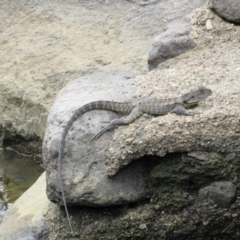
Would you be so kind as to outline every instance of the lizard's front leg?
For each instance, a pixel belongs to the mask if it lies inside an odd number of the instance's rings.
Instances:
[[[193,115],[198,114],[200,113],[194,110],[188,109],[186,109],[186,107],[184,105],[179,103],[179,104],[176,105],[175,108],[170,112],[175,113],[179,115]]]
[[[109,125],[108,125],[95,135],[91,140],[93,140],[98,138],[104,133],[107,131],[111,130],[113,128],[118,125],[125,125],[130,123],[137,119],[137,118],[143,114],[142,110],[138,107],[135,107],[129,115],[125,117],[123,117],[119,119],[115,119],[111,121]]]

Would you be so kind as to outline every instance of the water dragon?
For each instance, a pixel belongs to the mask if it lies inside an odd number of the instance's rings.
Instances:
[[[135,99],[131,101],[125,102],[103,101],[97,101],[91,102],[81,107],[75,111],[67,123],[62,133],[60,145],[58,155],[58,177],[60,189],[62,194],[62,198],[68,221],[70,230],[73,236],[73,231],[65,198],[61,174],[61,164],[63,152],[64,147],[67,134],[73,124],[80,116],[89,111],[102,109],[103,110],[108,110],[120,113],[124,115],[129,114],[121,118],[112,120],[109,124],[95,135],[92,139],[93,140],[98,138],[107,131],[112,129],[118,125],[124,125],[129,124],[145,113],[153,115],[164,115],[170,113],[174,113],[180,115],[194,115],[199,113],[195,110],[189,109],[199,104],[197,103],[204,100],[213,92],[208,88],[204,87],[200,87],[181,96],[173,98],[162,99],[150,98]]]

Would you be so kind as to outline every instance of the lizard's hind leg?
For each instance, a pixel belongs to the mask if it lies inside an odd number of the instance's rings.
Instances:
[[[128,124],[132,122],[144,113],[142,111],[139,107],[135,107],[129,115],[125,117],[119,118],[121,119],[115,119],[111,121],[109,125],[108,125],[95,135],[91,140],[93,140],[99,138],[102,134],[118,125],[124,125]]]

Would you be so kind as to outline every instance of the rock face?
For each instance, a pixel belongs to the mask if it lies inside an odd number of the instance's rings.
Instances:
[[[42,175],[33,186],[26,191],[7,211],[4,216],[3,221],[0,225],[0,239],[11,240],[17,240],[24,239],[28,240],[35,239],[46,239],[44,236],[44,232],[45,228],[44,223],[44,216],[48,210],[50,205],[54,205],[47,199],[45,190],[46,186],[45,172]]]
[[[178,153],[168,154],[162,158],[154,156],[148,156],[144,158],[144,172],[149,199],[137,203],[107,208],[102,208],[70,207],[69,210],[73,227],[79,235],[78,239],[98,239],[100,234],[105,239],[126,239],[130,237],[135,238],[150,239],[178,239],[182,240],[201,239],[206,239],[214,234],[215,239],[223,239],[227,235],[229,239],[238,239],[240,223],[239,220],[239,210],[240,204],[239,193],[236,191],[236,197],[231,203],[230,207],[217,207],[216,204],[206,204],[209,195],[203,196],[203,200],[198,201],[198,193],[203,185],[208,186],[215,182],[223,182],[219,179],[225,179],[229,182],[235,182],[235,186],[239,187],[239,180],[240,156],[226,162],[227,153],[221,154],[212,152],[203,161],[193,157]],[[48,235],[48,239],[70,239],[69,230],[64,211],[60,211],[58,206],[49,210],[46,216],[47,220],[45,224]],[[220,196],[224,195],[229,196],[226,191],[232,184],[218,184]],[[223,231],[233,222],[230,231]],[[207,155],[206,151],[203,153],[197,152],[198,155]],[[221,191],[221,186],[225,186]]]
[[[8,177],[4,172],[2,168],[0,168],[0,198],[1,196],[0,201],[0,221],[1,223],[5,210],[6,212],[7,206],[7,199],[5,194],[6,190],[6,183],[8,183]],[[0,149],[0,154],[2,154],[1,150]]]
[[[148,72],[147,53],[152,36],[159,34],[166,23],[185,15],[193,9],[204,4],[207,0],[192,0],[190,5],[187,0],[167,2],[157,1],[156,4],[143,7],[126,1],[119,2],[113,1],[62,1],[51,0],[47,1],[14,1],[1,3],[0,28],[0,42],[2,51],[0,53],[0,110],[1,114],[0,123],[0,145],[3,138],[3,144],[12,147],[20,152],[28,152],[35,153],[41,160],[41,146],[44,135],[46,118],[58,91],[69,82],[81,76],[100,71],[107,71],[114,69],[121,71],[134,71],[140,74]]]
[[[221,0],[209,0],[208,3],[209,8],[215,12],[221,17],[231,22],[238,23],[240,23],[240,1],[238,0],[227,0],[229,1]]]
[[[199,201],[202,202],[213,204],[215,204],[220,207],[225,208],[229,207],[236,197],[236,187],[232,182],[226,181],[221,181],[219,182],[215,182],[208,186],[201,189],[200,190],[198,196]]]
[[[141,162],[137,162],[129,166],[118,174],[113,178],[109,178],[106,174],[106,154],[108,147],[113,132],[109,132],[100,138],[91,142],[91,138],[108,122],[113,118],[118,117],[116,113],[99,110],[87,112],[75,122],[67,137],[62,167],[62,175],[67,203],[72,204],[94,206],[104,206],[119,205],[140,200],[146,196],[146,191],[141,168]],[[67,85],[59,94],[49,114],[45,136],[43,144],[43,160],[47,175],[47,194],[49,199],[56,203],[62,203],[57,174],[57,157],[63,128],[75,110],[87,103],[99,100],[112,100],[123,101],[131,98],[138,88],[133,85],[135,78],[129,73],[111,72],[109,73],[99,73],[83,77],[76,80]]]
[[[237,239],[240,224],[238,220],[239,213],[240,199],[231,202],[231,207],[217,208],[213,205],[204,203],[208,199],[203,196],[203,201],[197,201],[196,197],[198,190],[202,185],[207,183],[211,184],[213,179],[225,178],[231,180],[224,184],[218,184],[218,186],[225,186],[223,190],[219,189],[221,194],[227,189],[234,185],[227,183],[237,180],[236,186],[239,186],[238,175],[239,177],[240,158],[236,156],[231,160],[227,159],[229,154],[221,154],[213,153],[209,154],[199,152],[194,154],[194,157],[190,157],[185,154],[169,154],[163,158],[157,158],[152,156],[145,159],[146,164],[144,168],[145,176],[148,176],[148,195],[152,201],[143,201],[136,204],[128,205],[121,207],[102,208],[70,207],[69,210],[74,230],[80,235],[75,239],[98,239],[100,234],[105,239],[109,238],[116,239],[125,239],[129,236],[140,236],[146,240],[150,236],[157,239],[163,239],[167,236],[172,239],[206,239],[206,237],[213,234],[220,239],[227,235],[229,239],[233,238]],[[50,239],[71,239],[66,219],[65,213],[55,204],[50,203],[46,196],[46,181],[44,173],[33,186],[15,202],[6,214],[3,223],[0,224],[0,235],[1,239],[11,240],[32,239],[37,240]],[[232,222],[231,231],[228,232],[224,231]],[[199,161],[198,156],[207,156]]]
[[[161,63],[169,59],[177,56],[197,46],[193,39],[189,36],[191,28],[188,17],[184,19],[178,20],[177,20],[167,25],[167,30],[162,33],[155,38],[151,49],[149,53],[148,59],[149,69],[151,70],[156,67]]]
[[[236,33],[240,35],[240,28],[232,26],[218,18],[207,9],[200,9],[191,17],[192,30],[191,35],[195,40],[199,46],[195,51],[190,51],[165,63],[162,63],[160,68],[151,73],[149,73],[139,85],[143,91],[149,88],[158,89],[157,93],[155,92],[156,97],[162,98],[175,97],[181,92],[186,92],[189,87],[199,86],[203,84],[213,90],[212,95],[199,105],[196,109],[201,114],[193,116],[179,116],[170,114],[149,119],[147,118],[141,118],[137,120],[128,127],[119,127],[110,144],[108,155],[108,174],[112,176],[122,168],[127,165],[132,161],[146,155],[163,155],[174,152],[211,151],[235,153],[240,153],[240,144],[238,140],[240,137],[240,99],[239,95],[240,83],[238,78],[239,72],[239,65],[236,52],[239,52],[239,44],[238,40],[233,40]],[[211,29],[206,27],[207,21],[211,21],[213,28]],[[224,53],[221,49],[226,47],[230,49]],[[159,89],[158,86],[164,83],[165,88]],[[133,139],[129,144],[126,139]],[[204,46],[204,50],[200,51],[201,46]],[[224,35],[219,33],[224,31]],[[211,57],[208,52],[212,53]]]
[[[240,185],[239,178],[240,161],[239,144],[240,133],[239,122],[239,88],[239,44],[240,28],[224,21],[204,7],[195,12],[190,21],[192,30],[189,35],[197,43],[197,47],[175,58],[162,63],[154,70],[136,83],[139,88],[138,95],[154,90],[152,95],[160,98],[173,97],[199,85],[205,85],[213,90],[212,96],[198,106],[199,115],[194,117],[169,115],[156,117],[145,115],[130,125],[118,127],[115,131],[104,134],[100,141],[92,143],[88,141],[101,127],[99,121],[108,121],[117,115],[96,111],[84,116],[75,123],[67,138],[63,162],[63,174],[65,190],[68,191],[68,202],[74,204],[84,199],[86,205],[95,205],[103,200],[108,203],[106,197],[100,191],[91,192],[98,180],[93,178],[102,177],[100,185],[108,183],[106,192],[109,198],[113,192],[119,196],[114,189],[116,182],[106,180],[105,161],[107,153],[110,161],[107,166],[110,173],[116,173],[122,189],[125,183],[138,179],[140,183],[139,191],[147,192],[148,199],[137,203],[107,208],[69,207],[69,211],[74,230],[78,232],[78,239],[120,239],[175,239],[182,240],[215,238],[220,239],[239,239],[240,222],[239,217],[240,201],[239,190],[229,208],[221,208],[199,201],[197,196],[200,189],[218,181],[232,182],[238,189]],[[98,71],[100,66],[106,66],[109,62],[103,51],[97,52],[97,47],[106,44],[109,51],[116,57],[116,51],[122,58],[122,64],[128,59],[135,68],[136,61],[142,61],[142,56],[138,51],[133,61],[127,58],[132,55],[132,46],[124,42],[126,35],[119,40],[122,51],[118,52],[115,44],[111,45],[108,39],[96,38],[99,44],[87,45],[72,45],[63,41],[67,29],[74,33],[68,39],[76,38],[78,42],[82,32],[78,32],[79,24],[68,18],[69,5],[63,6],[61,14],[55,14],[51,4],[43,11],[26,15],[19,24],[47,19],[49,28],[54,30],[52,35],[45,25],[33,32],[39,37],[31,41],[21,40],[27,43],[23,53],[27,52],[31,57],[28,65],[16,47],[19,59],[11,64],[11,54],[0,70],[4,80],[6,86],[9,79],[8,70],[14,69],[13,77],[17,79],[26,79],[22,76],[29,76],[20,89],[18,80],[17,99],[14,91],[4,87],[5,94],[0,101],[1,109],[6,109],[3,127],[19,133],[28,133],[22,126],[31,126],[29,118],[25,121],[24,115],[32,101],[24,101],[32,94],[37,103],[41,98],[38,92],[44,92],[43,100],[45,108],[37,107],[37,111],[31,113],[33,128],[40,135],[43,129],[39,123],[36,128],[38,110],[45,115],[56,91],[76,75],[86,74],[83,68],[79,69],[81,59],[88,71]],[[7,239],[71,239],[64,211],[55,204],[49,202],[45,194],[45,178],[19,199],[8,212],[0,226],[0,238]],[[60,193],[56,176],[56,158],[62,129],[74,110],[79,107],[80,103],[76,102],[78,86],[84,101],[80,104],[94,100],[89,89],[90,77],[86,85],[78,84],[77,80],[64,89],[56,102],[55,109],[49,116],[48,130],[44,143],[44,154],[45,164],[49,165],[47,171],[48,194],[53,201],[61,203]],[[9,53],[15,44],[6,42],[17,32],[11,29],[7,33],[1,34],[2,42]],[[35,46],[45,33],[49,38],[41,47],[37,56],[32,54],[30,46]],[[100,159],[99,164],[78,161],[89,158],[94,148],[99,152],[93,158]],[[131,75],[118,73],[115,80],[119,85],[114,85],[119,91],[123,75],[132,83]],[[141,156],[145,158],[134,162],[134,169],[141,173],[140,167],[143,166],[144,175],[135,175],[130,162]],[[103,85],[99,83],[99,97],[109,96]],[[74,7],[76,16],[87,17],[89,13]],[[22,116],[12,126],[9,120],[10,116]],[[25,75],[23,70],[19,72],[24,66],[18,66],[22,62],[30,69]],[[80,191],[81,199],[72,199],[71,194]],[[68,47],[61,53],[56,43]],[[113,25],[103,33],[115,35],[115,31],[111,32]],[[41,65],[36,60],[42,55],[46,57]],[[131,18],[127,15],[123,29],[127,27]],[[130,84],[131,91],[130,98],[137,87]],[[187,156],[173,151],[192,152]],[[92,58],[91,52],[99,53],[97,58]],[[138,14],[146,13],[145,8],[140,8]],[[56,19],[60,19],[62,24],[58,29]],[[11,23],[2,21],[2,28]],[[84,50],[89,59],[82,58]],[[85,149],[78,149],[84,141]],[[79,156],[78,152],[86,153],[85,157]],[[90,6],[90,10],[96,15],[95,9]],[[6,99],[13,104],[3,104]],[[128,93],[121,93],[125,100]],[[35,14],[42,19],[31,18]],[[121,100],[118,95],[114,95],[114,99]],[[96,30],[96,25],[87,29]],[[134,188],[128,185],[124,190]],[[110,147],[106,146],[111,137]],[[15,106],[20,106],[18,114]],[[42,2],[32,1],[32,3],[41,4]],[[146,21],[148,29],[151,24]],[[136,33],[132,28],[130,34]],[[31,87],[25,91],[26,85]],[[112,17],[107,18],[112,23]],[[120,175],[124,170],[126,175]],[[24,8],[27,3],[22,3]],[[107,147],[109,152],[104,152]],[[163,158],[156,157],[167,155]],[[100,119],[96,118],[99,113]]]

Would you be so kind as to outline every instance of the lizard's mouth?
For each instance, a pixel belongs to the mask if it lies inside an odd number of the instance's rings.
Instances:
[[[198,104],[198,102],[190,102],[192,103],[187,103],[187,108],[191,108],[197,106]]]

